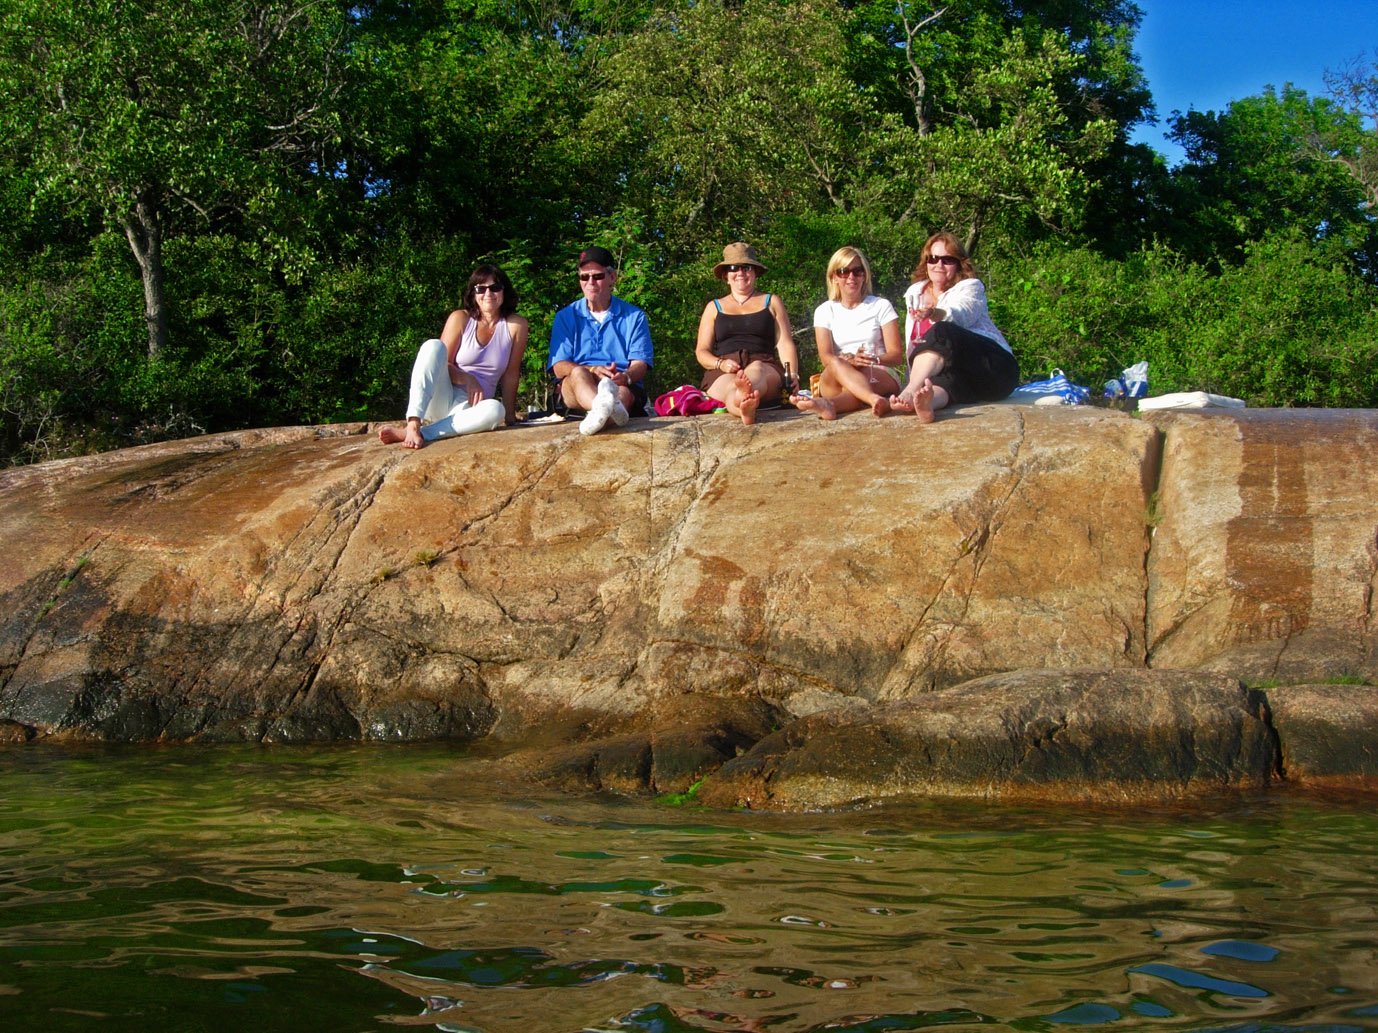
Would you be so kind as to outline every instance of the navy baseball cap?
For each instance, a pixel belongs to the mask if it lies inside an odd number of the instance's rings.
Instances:
[[[587,263],[596,263],[608,268],[613,268],[616,264],[614,257],[607,249],[599,246],[592,246],[580,251],[576,265],[581,266]]]

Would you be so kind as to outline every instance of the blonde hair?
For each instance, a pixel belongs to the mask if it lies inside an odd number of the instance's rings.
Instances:
[[[840,300],[841,292],[840,283],[835,274],[841,268],[850,266],[853,261],[859,261],[864,269],[864,297],[874,293],[871,266],[865,254],[859,249],[849,246],[843,246],[836,251],[829,260],[826,272],[827,298],[832,301]]]

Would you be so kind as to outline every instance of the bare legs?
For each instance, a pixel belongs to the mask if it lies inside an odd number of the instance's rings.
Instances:
[[[580,365],[573,368],[561,381],[561,391],[563,399],[568,407],[590,411],[595,403],[600,379],[590,368]],[[628,409],[634,404],[635,398],[630,388],[625,386],[618,386],[618,392],[622,405]]]
[[[822,419],[833,420],[844,413],[869,408],[875,416],[883,416],[891,410],[894,399],[892,393],[898,385],[893,377],[878,367],[858,368],[844,357],[836,355],[826,366],[821,377],[818,392],[812,399],[796,397],[791,398],[797,408],[815,411]]]
[[[598,381],[593,400],[579,426],[579,431],[582,435],[589,436],[602,430],[610,420],[617,426],[625,425],[629,417],[628,409],[621,399],[618,386],[611,378],[605,378]]]
[[[740,417],[744,425],[750,426],[756,422],[756,413],[763,399],[779,392],[781,387],[781,375],[770,365],[758,361],[754,361],[734,375],[718,377],[709,387],[707,393],[710,398],[722,402],[731,414]]]
[[[932,383],[931,378],[945,369],[945,361],[939,354],[929,351],[921,351],[915,355],[911,364],[909,381],[900,394],[889,399],[892,409],[904,412],[913,412],[921,424],[933,423],[936,411],[949,405],[950,398],[945,389]]]
[[[383,426],[379,431],[379,438],[382,443],[389,444],[402,443],[405,448],[416,449],[424,447],[425,443],[420,432],[420,418],[409,418],[406,422],[406,428],[404,432],[390,426]]]

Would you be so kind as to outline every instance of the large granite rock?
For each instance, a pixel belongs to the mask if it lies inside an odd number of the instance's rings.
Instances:
[[[417,453],[381,446],[363,426],[222,435],[9,471],[0,476],[0,707],[10,741],[68,735],[127,740],[491,739],[514,747],[541,743],[541,769],[552,783],[679,791],[775,729],[820,714],[799,730],[894,712],[982,676],[1031,669],[1127,672],[1181,667],[1248,682],[1378,676],[1371,628],[1378,499],[1368,453],[1378,428],[1373,412],[1251,412],[1138,419],[1099,409],[998,406],[956,410],[931,426],[858,414],[830,424],[796,412],[769,414],[752,430],[723,417],[634,421],[627,429],[583,439],[569,426],[532,426],[435,444]]]

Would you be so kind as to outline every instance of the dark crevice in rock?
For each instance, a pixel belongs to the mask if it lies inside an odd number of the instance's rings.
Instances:
[[[1142,581],[1144,588],[1142,603],[1143,622],[1142,631],[1144,650],[1143,664],[1151,669],[1155,644],[1150,637],[1151,607],[1150,564],[1156,525],[1161,515],[1159,511],[1161,500],[1160,492],[1163,472],[1166,434],[1163,428],[1155,425],[1150,441],[1150,454],[1145,457],[1147,467],[1144,487],[1149,501],[1148,510],[1145,514],[1145,541],[1142,558]],[[1191,617],[1189,613],[1173,624],[1159,640],[1165,641]]]
[[[1362,633],[1366,638],[1373,632],[1375,594],[1378,594],[1378,528],[1375,529],[1367,544],[1367,550],[1369,561],[1369,567],[1366,586],[1363,592],[1363,602]]]
[[[551,471],[572,451],[574,444],[570,442],[562,447],[556,447],[550,451],[548,459],[507,494],[489,511],[477,514],[464,522],[460,528],[460,533],[467,536],[470,532],[476,530],[481,531],[486,526],[496,520],[517,501],[537,489]]]
[[[325,530],[316,554],[332,545],[327,564],[303,590],[303,582],[313,571],[314,564],[308,566],[283,599],[291,598],[295,606],[308,608],[336,577],[340,562],[359,523],[385,482],[387,471],[397,465],[398,459],[380,469],[351,495],[342,498],[332,510],[330,526]],[[297,640],[304,628],[309,634],[309,640],[299,643],[295,653],[307,659],[306,666],[297,679],[297,684],[285,706],[288,711],[315,687],[322,666],[327,656],[336,631],[353,618],[354,605],[346,601],[339,608],[327,627],[322,629],[314,615],[301,615],[279,643],[265,671],[265,677],[272,675],[283,661],[284,651]]]
[[[45,580],[51,580],[53,584],[14,650],[14,663],[0,668],[0,693],[4,692],[11,677],[28,655],[30,646],[53,608],[58,604],[64,590],[74,584],[81,572],[88,567],[106,536],[88,536],[74,558],[67,564],[65,573],[55,577],[57,570],[51,570]]]
[[[1018,432],[1012,449],[1007,486],[978,518],[940,579],[934,592],[922,605],[917,616],[908,626],[883,683],[903,679],[906,688],[910,688],[916,671],[905,671],[912,641],[922,632],[930,633],[935,641],[927,665],[925,690],[935,687],[936,681],[931,671],[943,669],[953,630],[964,623],[970,611],[973,593],[977,590],[981,572],[1001,525],[999,517],[1024,481],[1024,475],[1019,469],[1019,457],[1023,447],[1026,426],[1020,415],[1017,419]],[[946,622],[940,634],[928,621],[929,613],[948,593],[948,588],[960,568],[969,558],[972,566],[968,587],[962,596],[960,612],[954,620]]]
[[[1285,781],[1287,777],[1287,760],[1283,747],[1283,741],[1274,721],[1272,710],[1266,693],[1257,689],[1247,689],[1249,698],[1256,708],[1267,733],[1271,740],[1274,760],[1273,773],[1277,779]]]

